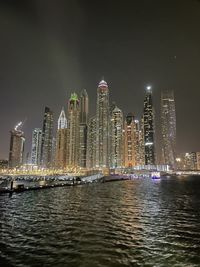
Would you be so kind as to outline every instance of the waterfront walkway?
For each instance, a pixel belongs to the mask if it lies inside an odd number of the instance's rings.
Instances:
[[[95,174],[95,175],[79,177],[72,176],[74,177],[68,176],[59,176],[55,178],[57,179],[53,181],[54,177],[48,177],[45,181],[42,179],[40,180],[44,182],[44,184],[43,185],[39,185],[25,186],[25,184],[29,183],[30,180],[33,181],[33,177],[27,177],[23,180],[20,176],[16,178],[19,179],[20,183],[15,186],[13,186],[13,181],[10,182],[10,188],[6,187],[4,188],[0,188],[0,194],[10,193],[9,194],[15,193],[19,193],[27,191],[35,190],[48,189],[57,187],[72,186],[87,184],[97,182],[102,182],[102,178],[105,177],[101,174]]]

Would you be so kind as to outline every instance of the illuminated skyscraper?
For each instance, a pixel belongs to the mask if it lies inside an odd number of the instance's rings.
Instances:
[[[80,123],[83,124],[87,124],[88,120],[89,104],[89,100],[88,95],[86,90],[85,89],[81,91],[80,98]]]
[[[80,124],[79,147],[79,166],[85,168],[86,166],[87,145],[87,131],[88,127],[87,126],[88,120],[89,102],[87,91],[85,89],[81,92],[80,97]]]
[[[125,167],[133,167],[136,165],[135,152],[135,119],[133,114],[132,113],[128,113],[125,119],[124,128],[124,163]]]
[[[86,166],[86,162],[87,146],[87,124],[81,123],[79,127],[79,132],[80,130],[79,137],[79,166],[83,168],[87,167]]]
[[[45,110],[43,123],[42,136],[41,155],[41,165],[44,167],[49,167],[51,166],[52,156],[52,148],[53,130],[53,112],[47,107],[45,107]]]
[[[109,141],[110,137],[109,132],[110,114],[109,103],[109,91],[107,83],[103,80],[99,83],[97,91],[97,104],[96,125],[96,167],[99,168],[105,168],[109,167],[109,158],[110,160],[109,151]]]
[[[56,140],[56,151],[55,164],[57,168],[65,168],[67,164],[68,146],[68,133],[69,129],[67,127],[67,121],[64,109],[62,109],[58,120],[58,124]]]
[[[96,117],[93,117],[89,119],[88,127],[87,144],[87,168],[95,168],[96,166],[96,133]]]
[[[113,168],[122,167],[123,161],[123,155],[122,151],[123,147],[122,141],[123,143],[123,114],[121,110],[116,106],[115,107],[112,111],[111,116],[111,125],[110,129],[111,137],[111,162],[110,167]]]
[[[185,153],[183,160],[184,162],[184,166],[183,166],[185,170],[197,170],[197,152],[188,152],[190,153]]]
[[[24,134],[20,129],[20,128],[22,125],[22,123],[19,123],[15,128],[15,129],[10,132],[11,134],[10,144],[9,159],[9,167],[12,168],[19,167],[22,165],[23,161],[24,146],[25,140]]]
[[[142,135],[141,129],[140,125],[139,120],[135,120],[134,123],[135,123],[134,128],[134,144],[135,160],[135,166],[143,165],[144,164],[143,160],[143,156],[144,154],[142,150],[143,143],[141,138],[143,138]]]
[[[162,136],[162,140],[163,156],[164,164],[168,164],[169,165],[173,168],[175,167],[176,151],[176,117],[175,106],[174,95],[173,91],[167,90],[161,92],[161,122]]]
[[[144,120],[144,135],[145,155],[145,165],[154,165],[155,163],[155,153],[154,126],[154,116],[152,98],[152,90],[150,86],[147,86],[145,95],[144,104],[144,112],[143,116]]]
[[[72,93],[69,102],[68,106],[68,110],[69,130],[69,165],[72,167],[77,167],[79,164],[79,144],[80,124],[80,105],[77,94],[76,93]]]
[[[32,164],[39,166],[41,161],[41,151],[42,135],[42,130],[38,128],[37,128],[33,130],[32,137],[32,143],[31,156],[31,160]]]
[[[145,165],[145,153],[144,138],[144,126],[143,117],[142,117],[139,123],[139,150],[140,164],[138,165]]]
[[[62,129],[66,129],[67,127],[67,121],[64,109],[63,107],[62,109],[58,120],[58,124],[57,128],[58,130]]]

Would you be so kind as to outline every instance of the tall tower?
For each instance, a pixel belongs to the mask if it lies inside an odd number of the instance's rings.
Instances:
[[[76,93],[72,93],[70,98],[68,106],[68,110],[69,128],[69,164],[71,167],[75,167],[78,166],[79,162],[79,142],[80,126],[79,128],[80,120],[80,105],[77,94]]]
[[[136,120],[135,118],[134,123],[134,143],[135,159],[135,166],[143,165],[141,163],[141,156],[140,154],[141,150],[139,149],[141,149],[140,145],[141,147],[140,139],[141,135],[140,137],[140,127],[139,120]]]
[[[140,164],[138,165],[145,165],[145,153],[144,138],[144,122],[143,115],[141,119],[139,122],[140,126],[139,129],[140,127],[139,132],[139,148],[140,160]]]
[[[135,119],[133,114],[132,113],[128,113],[125,119],[124,134],[124,163],[125,167],[133,167],[136,165],[135,152]]]
[[[162,142],[163,154],[164,164],[168,164],[169,165],[173,168],[175,167],[176,149],[176,116],[175,105],[174,94],[172,90],[163,90],[161,94],[161,120],[162,138]]]
[[[87,130],[88,130],[87,126],[88,120],[89,102],[87,91],[85,89],[81,92],[80,99],[80,124],[79,147],[79,166],[84,168],[86,167],[86,163],[87,145]]]
[[[58,168],[65,168],[67,164],[67,160],[68,144],[68,134],[67,121],[64,109],[62,109],[58,120],[57,134],[56,137],[56,151],[55,166]]]
[[[123,114],[121,110],[116,106],[112,111],[111,116],[111,125],[110,129],[111,137],[111,168],[113,168],[122,167],[123,161],[122,155],[123,155],[122,151],[123,131]]]
[[[41,155],[41,165],[44,167],[49,167],[51,166],[52,154],[52,148],[53,130],[53,112],[47,107],[45,107],[45,110],[43,123],[42,136]]]
[[[88,120],[89,106],[89,100],[88,95],[86,90],[85,89],[81,91],[80,98],[80,123],[83,124],[87,124]]]
[[[95,168],[96,166],[96,133],[96,117],[93,117],[89,119],[88,127],[87,144],[87,168]]]
[[[9,167],[12,168],[19,167],[22,165],[23,161],[24,146],[25,140],[24,134],[20,129],[20,128],[22,125],[21,121],[10,133],[11,133],[10,145],[9,158]]]
[[[154,116],[152,98],[152,91],[151,86],[147,86],[145,95],[144,104],[144,135],[145,155],[145,165],[154,165],[155,163],[155,152],[154,133]]]
[[[99,168],[104,168],[109,167],[109,137],[110,139],[109,130],[110,115],[109,102],[109,91],[107,83],[103,80],[99,83],[97,90],[97,104],[96,125],[96,155],[96,167]]]
[[[31,156],[31,160],[32,164],[39,166],[40,165],[41,157],[41,151],[42,135],[42,130],[38,128],[35,128],[32,133],[32,143]]]
[[[81,123],[79,127],[79,132],[80,130],[79,135],[79,166],[83,168],[87,167],[86,166],[86,162],[87,148],[87,124]]]

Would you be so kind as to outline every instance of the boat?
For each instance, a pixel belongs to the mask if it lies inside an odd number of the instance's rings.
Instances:
[[[161,177],[161,176],[160,172],[152,172],[151,174],[151,178],[154,179],[160,179]]]

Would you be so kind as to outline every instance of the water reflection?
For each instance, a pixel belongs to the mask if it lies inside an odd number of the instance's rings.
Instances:
[[[57,188],[38,191],[31,191],[13,195],[10,199],[6,196],[0,196],[0,258],[13,266],[143,266],[199,266],[200,262],[199,250],[200,249],[200,178],[179,179],[173,177],[156,182],[149,179],[100,184],[95,184],[82,186]]]

